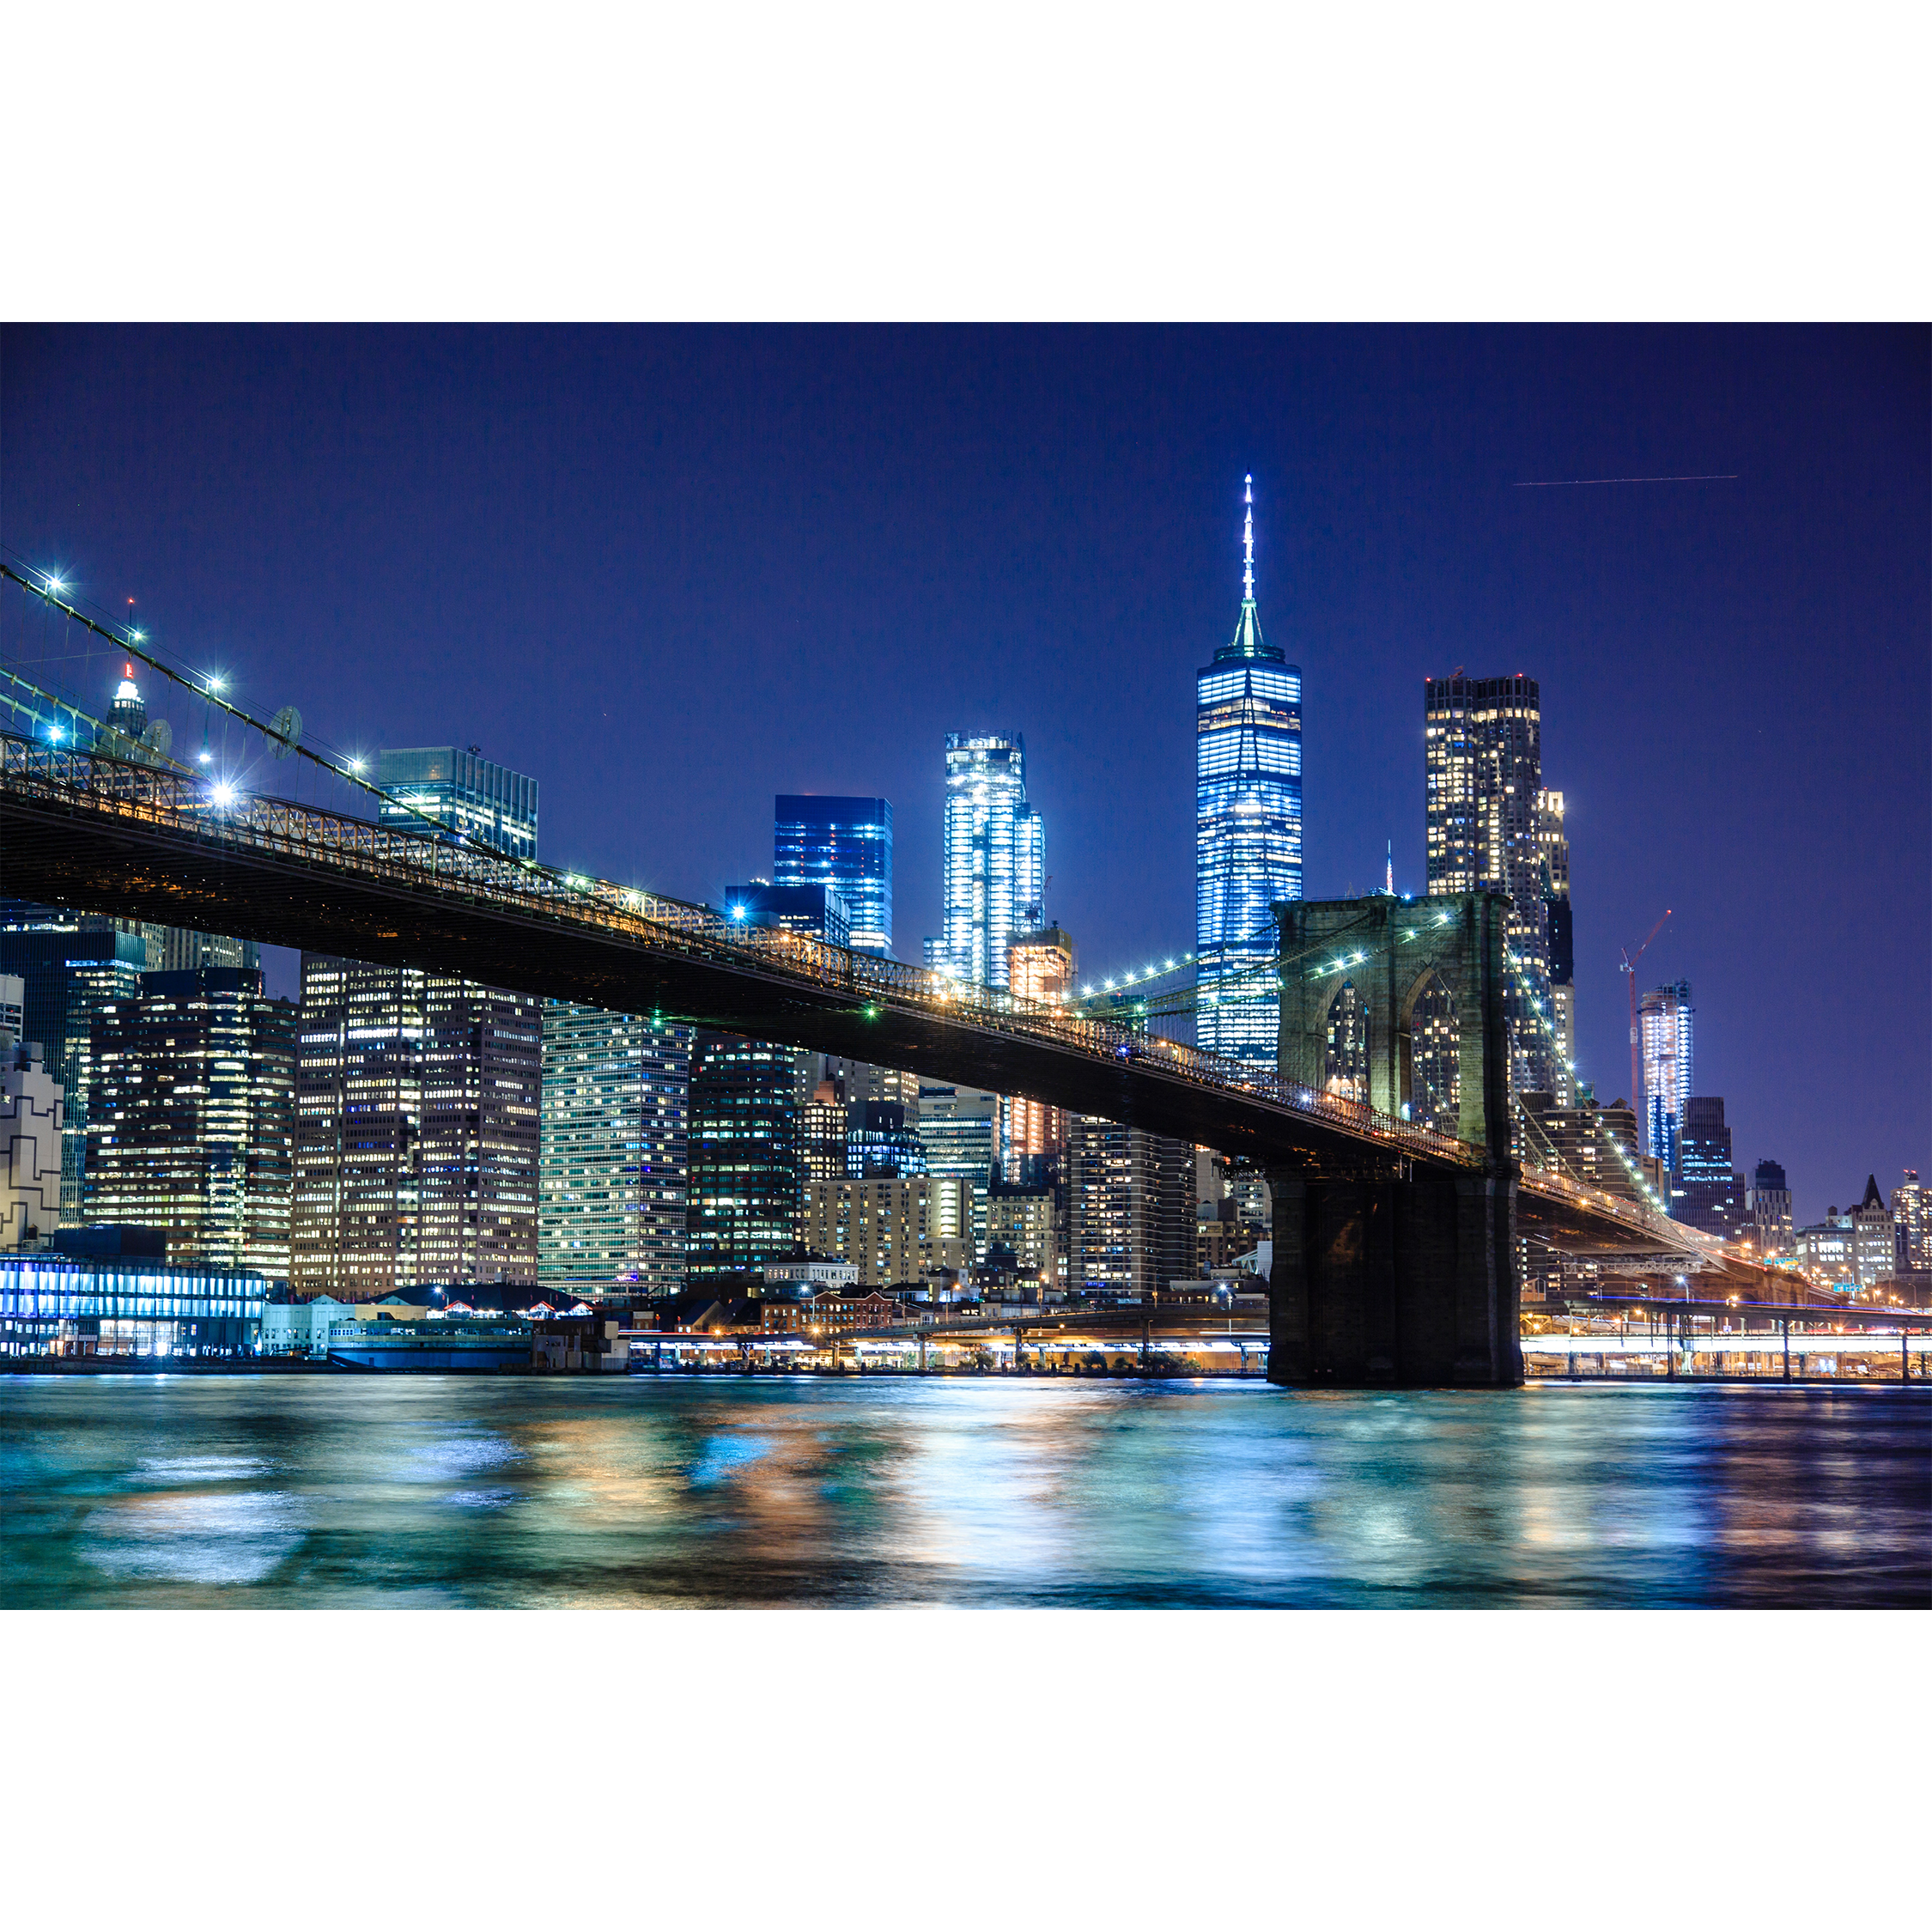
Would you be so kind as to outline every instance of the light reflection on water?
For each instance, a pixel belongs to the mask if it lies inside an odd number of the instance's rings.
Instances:
[[[1539,1387],[1509,1394],[1291,1394],[1248,1383],[965,1380],[176,1377],[0,1377],[0,1604],[20,1606],[433,1604],[603,1606],[858,1603],[1244,1606],[1923,1604],[1932,1588],[1926,1521],[1932,1404],[1908,1391]]]

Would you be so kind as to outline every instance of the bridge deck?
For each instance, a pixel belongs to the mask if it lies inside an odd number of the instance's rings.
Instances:
[[[1294,1163],[1311,1172],[1394,1171],[1400,1163],[1457,1173],[1482,1170],[1485,1151],[1191,1047],[788,933],[738,927],[703,907],[264,796],[219,804],[194,775],[0,737],[0,892],[387,963],[448,972],[519,992],[678,1019],[904,1068],[934,1079],[1015,1093],[1272,1163]],[[1719,1258],[1719,1245],[1661,1216],[1536,1166],[1523,1167],[1518,1212],[1525,1230],[1557,1243]]]

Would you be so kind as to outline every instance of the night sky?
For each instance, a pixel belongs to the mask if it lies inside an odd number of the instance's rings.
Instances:
[[[116,330],[29,328],[0,335],[0,539],[112,611],[131,596],[160,648],[228,671],[258,713],[295,701],[314,732],[343,748],[470,741],[540,781],[544,858],[696,899],[769,866],[775,792],[884,793],[896,813],[895,950],[909,960],[938,925],[943,737],[951,728],[1018,730],[1048,835],[1048,907],[1097,975],[1193,944],[1194,672],[1232,630],[1240,598],[1241,477],[1255,474],[1261,618],[1304,674],[1306,890],[1311,897],[1374,889],[1392,836],[1399,890],[1424,890],[1423,677],[1455,670],[1542,680],[1544,777],[1569,799],[1581,1071],[1608,1101],[1629,1085],[1620,952],[1674,907],[1641,983],[1688,977],[1697,1005],[1697,1091],[1725,1096],[1739,1166],[1782,1159],[1804,1221],[1932,1161],[1932,398],[1926,330],[1900,329]],[[1524,489],[1524,482],[1714,474],[1737,480]]]

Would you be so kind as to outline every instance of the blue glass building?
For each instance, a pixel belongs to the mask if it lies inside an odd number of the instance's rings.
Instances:
[[[1303,896],[1302,672],[1262,638],[1254,592],[1252,477],[1246,492],[1244,595],[1236,633],[1197,677],[1197,1040],[1205,1049],[1273,1066],[1278,1060],[1279,996],[1271,985],[1279,943],[1270,905]]]
[[[892,810],[886,799],[823,795],[778,795],[775,800],[774,884],[782,888],[823,884],[834,889],[843,905],[849,925],[849,944],[853,949],[890,957],[892,943]]]
[[[378,753],[375,781],[398,801],[381,805],[380,817],[385,826],[408,832],[425,831],[424,815],[442,823],[459,836],[519,857],[534,859],[538,848],[538,781],[483,758],[477,746],[386,749]]]

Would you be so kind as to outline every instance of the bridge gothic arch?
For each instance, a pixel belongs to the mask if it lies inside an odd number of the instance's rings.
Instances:
[[[1279,1063],[1283,1075],[1317,1091],[1328,1091],[1341,1059],[1366,1073],[1366,1089],[1358,1096],[1381,1113],[1417,1119],[1418,1012],[1431,1123],[1507,1162],[1510,1151],[1508,1037],[1503,1005],[1506,964],[1504,896],[1477,892],[1413,901],[1380,894],[1362,899],[1287,902],[1275,908],[1279,925],[1282,987]],[[1338,1057],[1338,1021],[1353,1006],[1346,993],[1360,1002],[1359,1046]],[[1439,1065],[1453,1038],[1454,1078]]]

